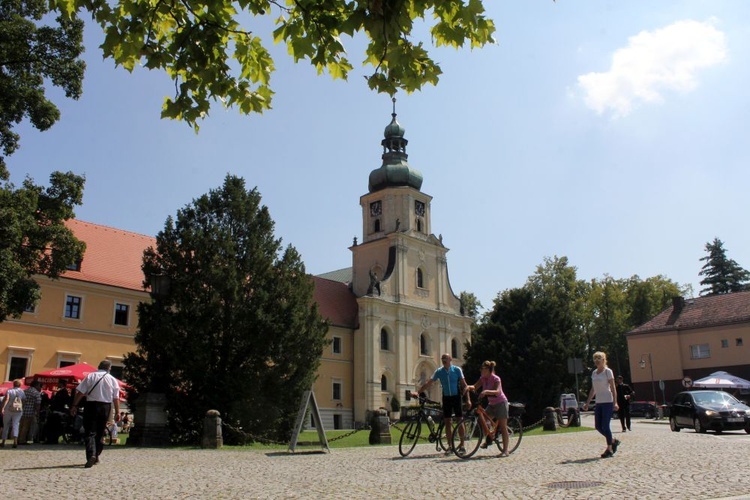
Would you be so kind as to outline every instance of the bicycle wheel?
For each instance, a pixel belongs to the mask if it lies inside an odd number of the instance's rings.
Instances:
[[[511,454],[519,447],[522,438],[523,430],[523,426],[520,418],[516,417],[510,417],[507,424],[509,437],[508,453]],[[502,447],[502,443],[498,443],[498,447]]]
[[[408,456],[413,450],[419,439],[421,431],[421,420],[418,418],[408,421],[402,433],[399,443],[399,452],[402,457]]]
[[[449,450],[451,446],[451,443],[448,439],[446,430],[445,421],[442,419],[437,429],[437,434],[438,436],[436,446],[436,451],[442,451],[444,452]]]
[[[452,443],[452,448],[455,455],[460,458],[467,459],[473,456],[477,451],[484,438],[484,434],[481,426],[476,416],[472,416],[460,419],[453,430]],[[463,438],[463,446],[460,445]]]

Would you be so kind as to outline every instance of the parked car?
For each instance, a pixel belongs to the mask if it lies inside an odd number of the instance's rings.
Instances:
[[[630,410],[631,416],[638,417],[643,417],[647,419],[656,418],[658,411],[656,402],[652,401],[632,401],[630,404]]]
[[[726,392],[714,390],[683,391],[675,397],[670,407],[670,427],[672,431],[677,432],[682,428],[693,428],[696,432],[704,433],[708,430],[713,430],[720,433],[726,430],[744,430],[750,435],[750,407],[742,403]]]

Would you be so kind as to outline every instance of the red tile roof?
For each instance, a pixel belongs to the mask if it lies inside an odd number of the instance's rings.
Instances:
[[[141,269],[143,251],[150,246],[156,246],[155,238],[114,228],[72,219],[65,223],[73,232],[78,239],[84,241],[87,245],[80,271],[66,271],[62,276],[70,279],[102,284],[140,291],[144,290],[142,282],[144,278]],[[317,277],[313,277],[315,287],[313,297],[317,303],[320,314],[334,326],[356,329],[358,325],[358,305],[354,295],[345,283]]]
[[[354,329],[358,328],[358,305],[354,295],[347,285],[343,283],[314,276],[313,279],[315,287],[313,297],[317,303],[320,314],[331,323],[332,326],[339,326]]]
[[[633,334],[648,333],[652,332],[712,327],[729,324],[750,322],[750,291],[708,296],[685,300],[681,310],[670,307],[660,313],[652,319],[627,334]]]
[[[67,271],[63,274],[64,278],[102,284],[134,290],[143,291],[143,283],[144,278],[141,268],[143,253],[146,248],[156,245],[155,238],[114,228],[72,219],[66,222],[66,226],[72,230],[77,239],[86,242],[86,249],[80,271]]]

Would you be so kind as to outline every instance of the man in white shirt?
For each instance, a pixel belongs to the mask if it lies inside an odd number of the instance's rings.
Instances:
[[[119,421],[119,395],[120,391],[118,381],[110,374],[111,364],[110,360],[102,360],[98,367],[98,371],[88,374],[77,387],[73,403],[70,412],[72,416],[76,414],[80,400],[85,397],[83,423],[85,432],[86,460],[85,468],[89,468],[99,462],[99,456],[103,450],[103,437],[113,404],[114,405],[115,421]]]

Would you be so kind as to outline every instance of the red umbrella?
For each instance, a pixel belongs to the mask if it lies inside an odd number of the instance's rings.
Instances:
[[[1,384],[0,385],[0,397],[6,396],[5,395],[9,389],[13,388],[14,381],[7,381]],[[22,384],[20,388],[24,390],[29,387],[23,384]]]
[[[68,386],[76,386],[90,373],[96,372],[98,369],[86,363],[81,363],[38,373],[26,378],[29,383],[33,380],[37,380],[42,383],[44,388],[56,389],[60,380],[65,381]],[[124,401],[125,395],[125,389],[129,388],[125,383],[118,379],[117,380],[121,389],[120,395],[120,399]]]

